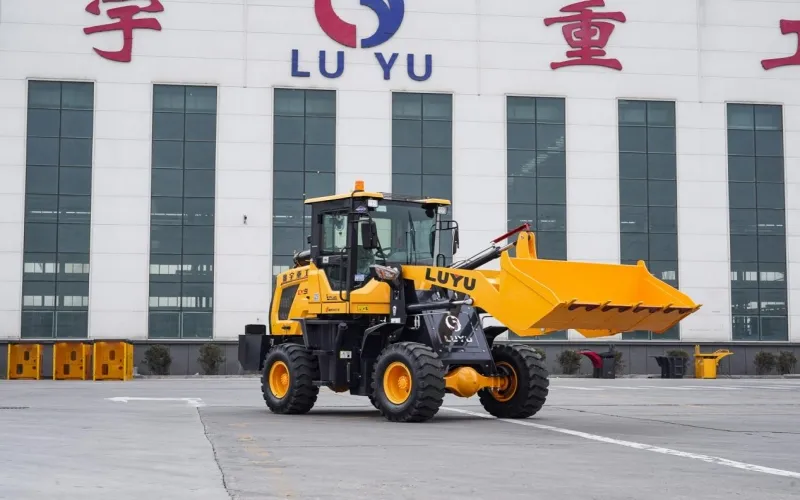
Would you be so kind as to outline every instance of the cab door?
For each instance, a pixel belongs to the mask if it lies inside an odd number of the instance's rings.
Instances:
[[[349,280],[351,258],[349,241],[351,237],[351,231],[348,222],[348,210],[337,210],[323,211],[320,215],[320,222],[319,255],[317,265],[324,272],[331,290],[321,289],[323,302],[339,302],[347,299],[347,288]]]

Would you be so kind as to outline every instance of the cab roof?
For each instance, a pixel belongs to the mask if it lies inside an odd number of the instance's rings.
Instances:
[[[449,200],[436,198],[424,198],[407,196],[380,192],[365,191],[363,181],[356,181],[354,190],[349,193],[312,198],[305,200],[305,204],[310,204],[352,198],[364,198],[379,199],[417,203],[425,205],[441,205],[448,206],[452,204]]]

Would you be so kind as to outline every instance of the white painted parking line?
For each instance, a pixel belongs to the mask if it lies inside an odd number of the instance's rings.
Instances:
[[[794,386],[795,387],[787,386],[781,386],[759,385],[748,385],[744,386],[731,386],[741,389],[764,390],[785,391],[789,391],[796,390],[800,389],[800,387]]]
[[[591,391],[601,391],[604,389],[598,388],[593,388],[574,386],[570,386],[554,385],[551,387],[556,388],[563,388],[576,390]]]
[[[638,387],[630,386],[596,386],[603,389],[618,390],[650,390],[651,388],[650,387],[646,387],[636,386]]]
[[[701,390],[713,390],[722,389],[724,388],[710,387],[687,387],[665,386],[599,386],[589,387],[567,386],[552,384],[551,388],[555,390],[560,389],[565,389],[587,391],[626,390],[645,390],[649,391],[668,390],[680,390],[684,391]],[[730,389],[734,391],[739,389]]]
[[[730,391],[753,390],[792,391],[800,390],[800,386],[774,386],[752,385],[737,386],[707,385],[689,385],[681,386],[659,385],[618,386],[612,385],[600,385],[589,387],[585,387],[551,384],[551,389],[564,389],[588,391],[622,390],[637,391],[647,390],[648,391],[671,390],[684,391]]]
[[[483,418],[497,420],[501,422],[525,426],[574,436],[590,440],[668,455],[703,461],[709,463],[755,472],[791,478],[800,479],[800,472],[778,469],[751,464],[708,455],[682,451],[629,441],[620,440],[616,439],[573,430],[555,427],[523,420],[499,419],[490,415],[457,408],[443,407],[441,409]]]
[[[110,398],[104,398],[109,401],[127,403],[130,401],[185,401],[189,406],[196,407],[205,406],[201,398],[178,398],[160,397],[162,398],[154,397],[114,397]]]
[[[796,388],[781,386],[746,385],[719,386],[707,385],[700,386],[690,386],[691,388],[695,388],[703,390],[734,390],[738,391],[745,390],[762,390],[785,391],[797,390]]]
[[[672,386],[662,386],[655,389],[674,390],[694,391],[697,390],[701,391],[706,390],[719,390],[719,387],[707,386],[688,386],[684,387]]]

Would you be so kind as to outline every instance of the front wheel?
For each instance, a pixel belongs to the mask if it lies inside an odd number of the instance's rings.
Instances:
[[[306,413],[312,409],[318,397],[319,388],[312,382],[318,378],[318,363],[316,357],[303,346],[296,344],[281,344],[273,347],[266,356],[262,375],[262,392],[264,400],[271,411],[278,414],[297,414]]]
[[[508,383],[503,389],[482,389],[479,393],[479,399],[485,410],[495,417],[517,419],[530,417],[539,411],[543,407],[549,392],[548,372],[538,353],[533,348],[526,346],[512,346],[495,344],[492,349],[492,355],[498,371],[508,379]]]
[[[374,404],[384,417],[393,422],[421,422],[431,419],[438,411],[443,401],[445,394],[444,367],[441,361],[431,348],[423,344],[411,342],[402,342],[386,347],[375,363],[372,385]]]

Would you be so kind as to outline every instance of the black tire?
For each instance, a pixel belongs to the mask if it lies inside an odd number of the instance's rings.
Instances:
[[[411,342],[401,342],[387,346],[376,361],[374,369],[372,385],[374,404],[385,418],[393,422],[422,422],[433,418],[442,404],[445,394],[444,367],[441,361],[431,348],[423,344]],[[396,362],[401,363],[410,373],[410,390],[405,401],[399,404],[393,403],[387,395],[384,386],[384,373]]]
[[[501,374],[511,373],[515,380],[513,387],[513,392],[496,392],[490,389],[483,389],[479,391],[479,399],[485,410],[495,417],[515,419],[527,418],[537,413],[543,406],[549,393],[549,386],[548,373],[545,366],[538,353],[531,347],[517,345],[513,346],[495,344],[492,349],[492,355],[495,363]]]
[[[317,399],[320,387],[314,385],[313,381],[319,378],[318,360],[303,346],[296,344],[281,344],[273,347],[266,355],[261,380],[261,387],[264,400],[271,411],[278,414],[303,414],[311,410]],[[270,373],[273,366],[281,362],[288,370],[288,390],[282,395],[274,393],[270,385]]]

